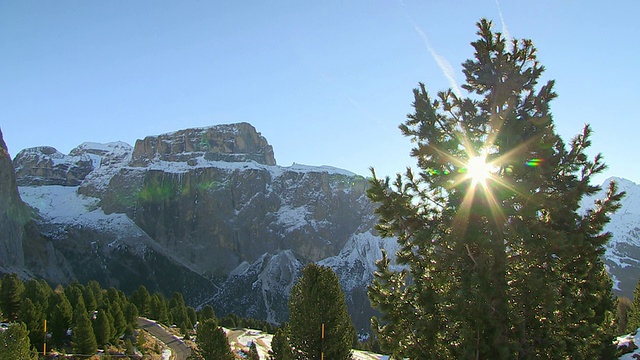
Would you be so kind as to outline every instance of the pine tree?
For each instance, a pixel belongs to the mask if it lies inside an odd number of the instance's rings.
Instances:
[[[150,304],[151,308],[151,313],[154,319],[161,323],[168,324],[169,322],[169,314],[168,305],[166,300],[160,293],[155,293],[151,298]]]
[[[146,341],[143,330],[140,330],[138,333],[136,340],[136,345],[139,350],[142,351],[146,343]]]
[[[193,326],[197,321],[197,313],[194,307],[189,306],[186,308],[187,316],[188,314],[189,323],[191,324],[191,328],[193,328]]]
[[[639,280],[634,290],[632,303],[630,308],[628,312],[627,321],[627,331],[631,332],[635,332],[640,326],[640,280]]]
[[[291,347],[289,344],[289,329],[287,324],[277,330],[272,340],[271,349],[269,353],[271,360],[293,360],[293,356]]]
[[[56,291],[50,298],[49,303],[48,318],[48,329],[52,335],[52,341],[55,343],[60,344],[67,338],[67,330],[71,327],[73,316],[73,310],[70,303],[66,297],[65,293],[61,291]]]
[[[291,346],[294,350],[294,359],[309,359],[320,358],[323,353],[325,359],[351,359],[352,344],[355,337],[355,331],[346,308],[345,296],[340,286],[337,275],[330,268],[309,263],[302,271],[302,275],[291,290],[289,306],[290,318],[289,326]]]
[[[190,320],[184,300],[183,295],[178,292],[174,292],[170,301],[169,302],[169,314],[172,320],[173,324],[180,325],[181,327],[183,323],[188,329],[194,327]]]
[[[24,323],[13,323],[9,328],[4,331],[0,331],[0,359],[9,359],[32,360],[38,359],[37,353],[31,349],[31,346],[28,335],[28,331]]]
[[[74,326],[72,330],[72,335],[74,351],[75,353],[85,355],[94,355],[97,351],[97,343],[91,321],[83,302],[79,300],[77,306],[74,312]]]
[[[93,280],[89,280],[87,284],[87,289],[92,292],[92,294],[96,302],[96,307],[101,307],[103,304],[103,290],[99,283],[97,281]]]
[[[247,359],[250,360],[260,360],[260,357],[255,342],[251,342],[249,349],[249,353],[247,355]]]
[[[22,301],[21,296],[24,290],[24,285],[15,272],[10,274],[5,274],[2,279],[2,282],[0,286],[0,305],[6,318],[11,321],[17,320],[19,315],[20,307]]]
[[[217,322],[213,319],[206,319],[203,323],[199,324],[197,334],[197,344],[201,354],[205,360],[231,360],[235,359],[223,329],[218,326]]]
[[[134,291],[131,297],[131,302],[135,304],[137,308],[139,315],[147,318],[150,314],[150,301],[151,297],[145,286],[140,285],[136,291]]]
[[[125,354],[130,356],[135,354],[133,353],[135,353],[133,344],[131,340],[132,339],[127,338],[125,342]]]
[[[40,303],[34,304],[29,298],[25,298],[22,303],[19,317],[26,326],[29,331],[29,338],[31,345],[35,346],[36,348],[41,349],[44,342],[44,330],[45,312]]]
[[[45,280],[39,280],[31,279],[24,283],[25,287],[24,291],[22,295],[23,298],[28,298],[36,305],[40,305],[41,309],[48,309],[48,301],[53,291]]]
[[[123,311],[125,318],[126,322],[134,327],[137,326],[138,310],[135,304],[131,303],[127,303],[124,308]]]
[[[109,320],[109,315],[108,310],[103,308],[98,311],[95,319],[92,323],[95,337],[98,346],[102,347],[107,344],[113,339],[115,330],[114,328],[113,330]]]
[[[86,287],[82,287],[82,294],[84,303],[86,308],[88,312],[92,312],[98,309],[98,302],[97,302],[93,291],[89,288],[85,286]]]
[[[82,302],[84,306],[83,289],[82,291],[83,287],[79,282],[75,282],[68,285],[64,288],[64,292],[71,305],[72,309],[77,309],[79,302]]]
[[[409,167],[403,177],[399,173],[395,180],[377,178],[374,171],[368,197],[379,205],[377,230],[384,236],[397,238],[400,248],[396,255],[397,262],[405,268],[399,272],[390,270],[390,259],[384,254],[369,293],[371,303],[382,312],[382,319],[372,321],[382,347],[396,357],[444,359],[525,359],[552,356],[559,358],[608,358],[612,357],[613,321],[613,299],[610,280],[600,257],[611,234],[601,233],[610,213],[618,209],[621,196],[612,182],[606,196],[585,213],[578,213],[581,199],[598,191],[599,187],[590,185],[591,177],[606,168],[600,155],[589,161],[585,153],[591,131],[588,126],[567,146],[554,131],[549,102],[556,97],[551,80],[536,91],[537,83],[544,69],[537,61],[536,50],[530,40],[507,42],[500,33],[492,33],[490,21],[481,20],[478,24],[480,39],[474,42],[475,58],[462,64],[466,82],[462,87],[470,96],[463,97],[450,89],[431,97],[422,83],[414,92],[414,111],[399,129],[416,144],[411,155],[417,159],[418,173]]]
[[[207,319],[216,319],[216,316],[213,307],[210,305],[205,305],[202,309],[198,315],[198,318],[201,322]]]
[[[108,311],[111,315],[113,320],[113,324],[114,330],[113,336],[116,338],[120,337],[124,332],[127,326],[127,322],[124,314],[118,302],[112,304],[108,307]]]

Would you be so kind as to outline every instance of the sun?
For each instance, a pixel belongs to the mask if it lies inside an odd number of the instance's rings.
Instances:
[[[466,166],[466,179],[471,179],[474,184],[484,184],[487,179],[491,177],[492,169],[492,165],[486,162],[486,155],[484,156],[479,156],[471,157],[468,162]]]

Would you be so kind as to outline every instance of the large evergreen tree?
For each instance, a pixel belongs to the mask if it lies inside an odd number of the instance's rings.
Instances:
[[[107,309],[103,308],[97,312],[95,316],[95,320],[92,322],[94,335],[98,346],[102,347],[111,341],[114,337],[115,329],[110,322],[110,315]]]
[[[150,301],[151,297],[148,291],[144,285],[140,285],[136,291],[134,291],[131,297],[131,302],[136,305],[139,315],[147,318],[150,314]]]
[[[24,283],[25,287],[24,291],[22,295],[23,298],[28,298],[37,306],[38,304],[40,308],[46,310],[48,307],[48,301],[53,291],[52,290],[45,280],[40,279],[40,280],[31,279]]]
[[[22,303],[20,313],[20,320],[28,327],[30,343],[38,349],[42,349],[42,346],[45,340],[44,326],[45,316],[45,312],[40,303],[33,303],[30,298],[25,298]]]
[[[156,293],[151,297],[150,304],[150,316],[154,319],[162,323],[169,324],[169,315],[168,304],[165,298],[160,293]]]
[[[3,309],[4,315],[8,320],[12,321],[17,320],[20,309],[20,306],[22,301],[21,296],[24,289],[24,285],[15,272],[10,274],[5,274],[2,279],[2,282],[0,286],[0,307]]]
[[[346,308],[345,296],[340,286],[338,278],[331,268],[317,265],[312,263],[306,266],[302,271],[302,275],[291,291],[289,306],[290,316],[290,339],[291,345],[294,350],[294,359],[320,359],[323,353],[325,359],[350,359],[352,346],[355,336],[355,331]]]
[[[74,326],[72,330],[72,333],[74,352],[85,355],[94,355],[97,351],[97,342],[92,325],[91,320],[82,300],[77,302],[77,306],[74,311]]]
[[[284,325],[277,330],[272,340],[271,346],[271,350],[269,352],[271,360],[293,360],[293,356],[291,347],[289,343],[289,330],[288,325]]]
[[[52,335],[52,342],[60,344],[66,339],[67,331],[71,326],[73,317],[73,310],[69,301],[63,291],[55,291],[49,300],[48,321],[48,329]]]
[[[231,360],[235,359],[223,329],[219,327],[215,319],[208,319],[199,324],[197,332],[197,344],[201,354],[205,360]]]
[[[431,97],[422,83],[414,92],[414,111],[399,129],[416,144],[411,155],[417,159],[417,173],[409,167],[404,177],[399,174],[394,181],[373,177],[368,195],[378,205],[379,222],[377,229],[383,236],[396,237],[400,246],[396,259],[405,269],[398,272],[390,271],[390,260],[385,255],[378,265],[378,271],[369,292],[372,304],[382,312],[382,318],[373,322],[383,348],[397,357],[444,359],[510,359],[553,358],[608,358],[612,357],[613,305],[610,280],[600,257],[610,234],[601,233],[610,213],[618,209],[621,196],[612,182],[605,197],[586,212],[578,212],[582,196],[594,194],[600,187],[590,185],[590,179],[605,168],[600,155],[589,161],[584,150],[590,146],[588,126],[566,146],[554,130],[549,102],[556,97],[551,80],[536,90],[543,68],[538,62],[535,48],[530,40],[508,42],[500,33],[492,33],[490,21],[481,20],[478,24],[480,38],[472,43],[476,57],[463,63],[466,98],[451,89]]]
[[[115,340],[124,334],[128,324],[124,314],[119,303],[115,302],[108,307],[108,311],[111,315],[113,319],[113,326],[114,330],[113,335]]]
[[[37,353],[31,348],[31,346],[28,335],[28,331],[25,324],[21,323],[14,323],[6,331],[0,331],[0,359],[33,360],[38,359]]]
[[[203,321],[207,319],[216,319],[216,316],[213,308],[211,305],[207,304],[202,309],[199,313],[198,316],[199,321]]]
[[[640,326],[640,279],[636,285],[633,295],[633,299],[630,307],[627,314],[627,331],[631,332],[635,332]]]

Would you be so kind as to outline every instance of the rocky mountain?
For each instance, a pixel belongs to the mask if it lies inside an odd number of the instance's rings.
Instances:
[[[3,266],[14,267],[24,267],[24,252],[22,244],[25,237],[25,231],[24,227],[28,220],[28,212],[26,207],[22,202],[18,194],[16,180],[11,160],[1,132],[0,133],[0,229],[0,258]]]
[[[621,202],[621,209],[611,215],[611,221],[603,229],[613,235],[606,247],[605,260],[614,283],[614,292],[622,296],[633,298],[633,292],[640,276],[640,185],[626,179],[613,177],[606,180],[603,185],[603,189],[592,197],[583,199],[582,208],[593,207],[594,200],[604,198],[606,189],[610,181],[616,182],[620,191],[625,191],[626,195]]]
[[[66,260],[46,239],[41,236],[40,231],[36,223],[37,214],[32,214],[27,205],[23,203],[18,192],[17,182],[10,156],[0,130],[0,272],[15,272],[24,277],[32,277],[36,276],[45,277],[54,282],[66,282],[71,279],[70,268]]]
[[[38,270],[37,274],[59,281],[98,279],[104,287],[115,286],[130,292],[142,283],[151,291],[181,291],[190,305],[213,304],[218,315],[229,313],[263,319],[276,323],[287,320],[287,296],[305,264],[315,262],[332,267],[341,279],[350,313],[360,331],[367,333],[372,312],[365,292],[383,248],[394,255],[396,245],[393,239],[381,239],[373,229],[376,222],[373,205],[366,196],[367,180],[348,171],[326,166],[277,166],[273,149],[254,127],[245,123],[182,130],[138,140],[134,146],[119,142],[106,144],[84,143],[65,155],[50,147],[40,147],[22,150],[13,160],[16,178],[7,158],[0,155],[0,222],[14,233],[9,240],[0,237],[1,254],[15,256],[11,266]],[[613,217],[608,229],[615,234],[606,254],[607,264],[615,279],[618,292],[627,295],[633,291],[640,266],[640,204],[640,191],[635,184],[619,179],[622,188],[628,192],[623,209]],[[25,223],[32,223],[31,232],[38,234],[39,246],[19,246]],[[38,258],[65,270],[57,273]],[[31,209],[9,205],[21,203],[16,186],[22,199]],[[48,248],[45,255],[27,249]],[[586,207],[594,199],[584,199]]]
[[[277,322],[286,321],[288,293],[303,266],[310,261],[326,263],[342,274],[353,311],[362,313],[361,328],[366,329],[371,311],[367,304],[364,284],[372,277],[374,260],[386,242],[371,233],[375,222],[372,205],[366,197],[367,180],[348,171],[326,166],[317,167],[295,164],[285,167],[277,165],[272,147],[249,123],[239,123],[178,131],[138,140],[133,148],[122,142],[105,144],[84,143],[65,155],[50,147],[25,149],[16,155],[13,162],[22,199],[38,212],[40,231],[69,262],[74,278],[83,281],[94,277],[107,286],[113,285],[131,291],[141,282],[150,290],[182,291],[193,306],[211,302],[219,314],[230,312]]]

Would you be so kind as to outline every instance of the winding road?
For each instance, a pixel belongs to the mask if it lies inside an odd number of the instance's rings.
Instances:
[[[157,338],[171,348],[171,349],[176,356],[176,360],[186,360],[191,353],[191,348],[185,344],[182,340],[166,331],[166,330],[156,323],[145,318],[139,317],[137,323],[139,327],[147,331],[152,335]]]

